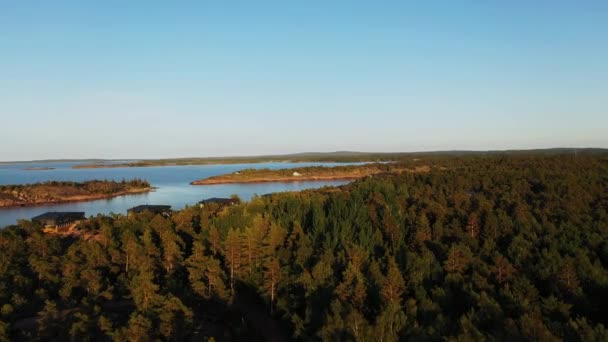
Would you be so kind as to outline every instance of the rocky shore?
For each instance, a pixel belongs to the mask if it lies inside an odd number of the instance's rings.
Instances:
[[[103,181],[90,181],[81,183],[73,182],[51,182],[20,185],[6,185],[0,186],[0,208],[30,206],[71,202],[87,201],[103,199],[132,194],[136,194],[148,192],[154,189],[145,181],[138,180],[127,182]]]

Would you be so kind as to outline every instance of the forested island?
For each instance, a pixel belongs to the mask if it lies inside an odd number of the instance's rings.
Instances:
[[[352,180],[381,173],[390,172],[424,172],[429,170],[429,166],[418,166],[409,168],[404,164],[368,164],[330,167],[318,166],[274,170],[268,169],[247,169],[228,174],[209,177],[191,182],[192,185],[207,185],[218,184],[241,183],[280,182],[313,181]]]
[[[5,207],[30,206],[44,204],[84,201],[94,200],[114,197],[123,195],[147,192],[152,189],[150,185],[146,180],[134,179],[128,181],[124,180],[120,182],[107,180],[95,180],[83,182],[53,181],[32,184],[16,185],[0,185],[0,208]]]
[[[83,222],[80,227],[94,237],[86,240],[43,234],[40,226],[26,220],[0,231],[0,340],[51,339],[136,341],[159,340],[263,340],[386,341],[409,340],[533,340],[604,341],[608,339],[608,223],[608,155],[568,155],[550,156],[477,156],[445,157],[431,163],[429,172],[382,173],[339,187],[263,196],[232,206],[191,206],[167,216],[150,214],[98,216]]]

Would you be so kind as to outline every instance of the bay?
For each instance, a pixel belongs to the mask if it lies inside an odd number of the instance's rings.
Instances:
[[[43,162],[41,163],[28,163],[0,164],[0,184],[26,184],[53,180],[58,181],[75,181],[79,182],[96,179],[117,180],[138,178],[148,180],[156,189],[150,193],[123,196],[107,199],[93,201],[11,208],[0,208],[0,228],[14,224],[20,219],[28,219],[48,211],[83,211],[88,216],[113,213],[125,214],[127,209],[142,204],[162,204],[171,205],[174,210],[180,209],[188,205],[193,205],[203,199],[213,197],[228,197],[234,193],[244,200],[249,200],[255,195],[261,195],[275,192],[296,191],[327,186],[336,186],[345,184],[350,181],[327,181],[276,183],[234,184],[202,185],[194,186],[189,183],[195,180],[250,168],[262,169],[260,168],[276,169],[313,166],[325,166],[350,165],[343,163],[297,163],[281,162],[267,163],[172,166],[75,169],[71,167],[81,162]],[[50,170],[24,170],[27,168],[54,168]]]

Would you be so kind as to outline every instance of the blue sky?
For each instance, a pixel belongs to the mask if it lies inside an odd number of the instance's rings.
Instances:
[[[373,151],[407,151],[461,149],[481,150],[556,147],[608,147],[608,1],[584,1],[239,1],[0,1],[0,160],[22,160],[48,158],[143,158],[238,155],[346,150]]]

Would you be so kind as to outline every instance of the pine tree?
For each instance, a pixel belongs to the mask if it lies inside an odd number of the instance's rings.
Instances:
[[[159,286],[154,282],[155,276],[150,262],[144,262],[138,268],[138,274],[130,281],[130,290],[137,308],[143,312],[158,304],[159,296],[158,297]]]
[[[124,253],[125,257],[125,273],[128,274],[132,265],[136,259],[140,248],[134,235],[131,231],[124,231],[122,238],[122,249]]]
[[[101,242],[106,250],[109,248],[111,243],[114,239],[114,231],[113,226],[107,223],[103,223],[100,229],[101,234],[100,235]]]
[[[230,288],[232,293],[234,294],[234,284],[240,270],[241,266],[242,257],[241,252],[241,246],[242,246],[240,233],[236,229],[231,228],[228,232],[226,239],[224,243],[224,253],[227,264],[229,268],[230,282]]]
[[[499,284],[502,284],[512,277],[515,272],[515,268],[510,264],[508,260],[498,253],[494,258],[494,272],[496,280]]]
[[[576,269],[573,262],[569,260],[562,264],[562,266],[559,270],[557,277],[559,284],[566,292],[571,293],[575,293],[579,286],[579,282]]]
[[[212,226],[209,232],[209,237],[208,239],[210,247],[211,252],[213,255],[217,255],[218,253],[222,252],[221,247],[221,239],[220,234],[218,230],[215,226]]]
[[[219,261],[212,256],[205,256],[205,247],[200,241],[196,241],[193,246],[193,250],[192,254],[186,261],[189,277],[191,287],[195,293],[205,298],[211,298],[214,296],[220,299],[226,299],[225,280],[225,276]]]
[[[152,340],[155,336],[153,328],[153,323],[147,318],[143,315],[135,311],[130,317],[127,328],[123,333],[124,336],[116,339],[118,340],[127,340],[133,342],[144,342]]]
[[[84,313],[80,312],[75,312],[72,316],[73,323],[71,324],[69,334],[71,341],[88,341],[92,340],[90,332],[92,328],[92,323],[90,317]]]
[[[389,303],[384,309],[377,318],[375,327],[374,328],[374,336],[376,340],[384,342],[390,342],[399,341],[399,335],[406,323],[406,317],[401,307],[398,303]]]
[[[260,266],[260,262],[263,256],[263,245],[267,230],[265,223],[261,216],[257,216],[254,220],[252,226],[245,229],[244,236],[245,252],[246,256],[245,260],[245,267],[249,272],[250,276],[255,269],[256,269]]]
[[[207,294],[207,285],[204,281],[204,273],[206,268],[206,264],[205,247],[200,240],[196,240],[193,242],[192,253],[187,259],[186,262],[188,272],[188,276],[191,288],[197,294],[206,298]]]
[[[208,290],[207,295],[209,297],[215,296],[220,299],[226,299],[227,295],[226,292],[225,277],[223,269],[221,268],[220,261],[210,256],[205,259],[205,263],[204,276],[207,282],[207,286]]]
[[[180,299],[172,295],[167,295],[162,302],[162,306],[159,307],[158,312],[159,323],[158,330],[165,340],[181,340],[185,339],[192,323],[193,313],[186,305],[184,305]]]
[[[444,263],[444,269],[449,273],[463,273],[468,266],[472,257],[471,251],[467,246],[460,244],[451,247],[448,253],[447,258]]]
[[[284,228],[276,223],[272,223],[265,241],[265,251],[266,255],[274,255],[283,245],[286,237],[286,233]]]
[[[362,273],[358,270],[354,264],[350,263],[345,271],[342,282],[336,287],[336,293],[338,297],[342,302],[351,304],[358,309],[363,309],[367,294],[367,286],[365,282],[365,278]]]
[[[485,223],[482,231],[482,235],[484,239],[489,240],[496,240],[499,236],[499,225],[498,220],[495,214],[494,213],[490,213],[486,215]]]
[[[273,314],[274,312],[274,307],[276,299],[277,290],[282,277],[281,274],[281,267],[278,259],[270,257],[265,263],[264,274],[264,286],[270,298],[270,313]]]
[[[425,241],[431,240],[432,236],[430,225],[427,217],[426,214],[422,213],[418,216],[416,227],[416,239],[419,243],[423,243]]]
[[[100,295],[105,284],[105,282],[101,272],[98,270],[91,268],[85,268],[80,275],[81,279],[82,285],[86,291],[88,296],[92,296],[95,297]]]
[[[167,231],[163,236],[161,240],[162,246],[162,250],[163,264],[167,274],[171,274],[174,269],[182,264],[183,258],[183,254],[181,246],[183,246],[183,242],[179,236],[172,231]]]
[[[57,338],[60,333],[62,328],[61,323],[62,321],[60,311],[59,311],[55,302],[46,299],[43,310],[38,313],[37,327],[39,335],[47,339],[52,339]]]
[[[399,305],[401,301],[401,298],[405,289],[405,282],[399,270],[398,266],[393,257],[388,258],[388,267],[386,276],[383,279],[381,286],[381,292],[386,303],[391,304],[393,303]]]
[[[467,233],[472,239],[476,239],[479,232],[479,222],[478,217],[476,213],[471,213],[467,222]]]
[[[157,245],[157,237],[152,229],[145,229],[141,237],[141,241],[143,249],[145,254],[148,259],[157,260],[161,254],[159,247]]]
[[[384,234],[390,243],[390,246],[395,250],[397,249],[399,244],[401,240],[401,233],[399,227],[393,217],[388,206],[386,206],[383,211],[382,222],[382,226],[384,230]]]
[[[369,324],[363,314],[358,310],[354,308],[350,310],[345,318],[345,326],[350,333],[354,337],[355,341],[362,341],[373,340],[373,337],[369,336],[370,332]]]

